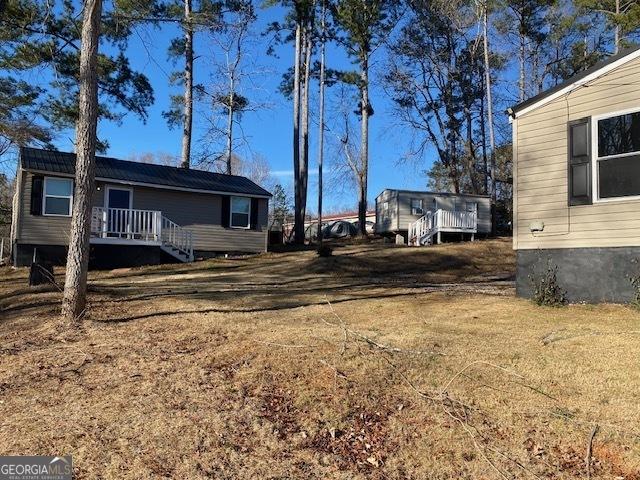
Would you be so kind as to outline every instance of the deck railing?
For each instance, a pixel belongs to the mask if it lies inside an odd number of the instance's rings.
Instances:
[[[423,216],[416,221],[409,224],[408,231],[409,245],[418,244],[419,240],[429,233],[433,229],[433,225],[434,219],[433,212],[427,211]]]
[[[453,230],[462,230],[466,231],[473,230],[475,231],[477,227],[477,216],[475,211],[452,211],[440,209],[436,211],[436,219],[435,226],[442,229]]]
[[[91,221],[91,234],[94,238],[132,240],[156,243],[171,250],[176,250],[191,259],[193,258],[193,233],[162,215],[162,211],[93,207]]]
[[[414,222],[410,223],[408,227],[408,241],[409,245],[420,245],[431,242],[433,236],[439,232],[452,232],[473,233],[477,233],[477,213],[474,211],[454,211],[438,209],[434,212],[428,211],[420,218]]]
[[[116,208],[94,207],[92,211],[91,233],[94,236],[102,238],[118,238],[134,240],[155,241],[160,241],[161,235],[161,225],[162,213],[159,211]]]
[[[174,248],[189,256],[193,256],[193,232],[185,229],[179,225],[163,216],[161,226],[161,238],[163,244],[172,246]]]

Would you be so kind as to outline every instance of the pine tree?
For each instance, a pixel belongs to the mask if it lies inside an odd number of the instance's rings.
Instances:
[[[12,91],[3,90],[16,100],[22,95],[24,111],[28,111],[31,130],[26,130],[26,137],[16,139],[16,143],[29,143],[29,139],[45,143],[50,139],[52,131],[74,128],[79,115],[80,42],[81,23],[75,2],[66,0],[57,8],[52,8],[49,4],[35,0],[7,0],[3,14],[0,19],[0,84],[14,83]],[[119,21],[113,11],[108,11],[101,18],[101,42],[110,44],[109,53],[103,52],[98,54],[96,70],[99,92],[99,118],[119,122],[129,111],[146,120],[147,110],[154,100],[152,87],[145,76],[133,70],[125,54],[128,37],[131,33],[130,26]],[[40,72],[48,68],[50,80],[45,84],[27,87],[14,82],[30,72]],[[106,150],[107,142],[98,142],[98,150]]]
[[[86,303],[91,217],[91,201],[95,180],[95,168],[96,136],[98,116],[98,50],[101,22],[102,0],[86,0],[84,4],[81,34],[79,77],[79,88],[78,119],[76,133],[77,158],[76,162],[75,185],[65,283],[62,306],[62,315],[67,322],[73,325],[80,320],[86,309]]]
[[[172,40],[169,50],[169,57],[176,62],[179,58],[184,60],[184,68],[171,76],[171,83],[182,85],[184,90],[182,96],[171,96],[171,108],[162,113],[170,127],[182,126],[182,145],[181,168],[189,168],[191,164],[191,155],[193,124],[194,90],[201,87],[194,84],[195,37],[198,30],[207,30],[214,31],[220,28],[222,23],[222,10],[224,5],[223,1],[200,0],[194,8],[193,0],[177,0],[161,7],[160,12],[156,14],[154,21],[160,23],[178,21],[182,28],[182,36]]]
[[[341,43],[358,67],[358,71],[353,75],[344,75],[344,79],[357,85],[360,93],[358,112],[361,121],[360,164],[362,168],[362,176],[359,182],[358,203],[359,234],[366,237],[366,220],[368,185],[369,155],[369,121],[374,112],[370,99],[370,64],[371,56],[377,49],[381,47],[396,24],[398,19],[398,2],[391,0],[339,0],[333,10],[335,21],[344,34]]]

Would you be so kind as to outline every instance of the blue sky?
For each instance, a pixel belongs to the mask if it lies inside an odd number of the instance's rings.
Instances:
[[[261,34],[272,21],[282,21],[286,13],[280,6],[267,9],[258,9],[258,20],[253,29],[253,43],[246,61],[249,70],[261,71],[248,82],[244,81],[242,93],[257,104],[264,107],[244,114],[242,120],[242,131],[248,143],[237,150],[241,156],[259,155],[267,161],[271,169],[274,183],[281,183],[288,190],[292,191],[292,102],[282,96],[278,89],[283,74],[293,63],[293,47],[289,44],[276,47],[277,57],[266,55],[270,39]],[[179,156],[181,143],[181,129],[170,130],[161,113],[169,108],[170,95],[182,94],[182,88],[169,86],[168,74],[182,67],[182,61],[175,66],[168,60],[167,51],[171,39],[182,34],[171,24],[159,30],[148,27],[139,27],[129,41],[128,54],[133,68],[147,75],[154,90],[155,104],[149,109],[146,123],[132,114],[126,115],[120,124],[104,121],[99,124],[99,137],[109,142],[108,156],[127,159],[149,153]],[[401,160],[409,149],[412,135],[411,130],[399,124],[393,114],[393,105],[381,86],[380,77],[386,65],[385,50],[374,53],[371,76],[371,98],[375,111],[370,124],[370,141],[369,200],[372,205],[376,195],[386,188],[425,189],[428,180],[424,172],[430,168],[435,153],[427,151],[424,157],[410,163]],[[356,188],[343,185],[335,175],[331,176],[331,165],[337,163],[334,136],[328,133],[325,155],[327,177],[325,195],[325,211],[354,209],[357,204]],[[198,33],[195,41],[197,60],[194,68],[196,83],[207,84],[210,80],[212,63],[220,61],[220,53],[206,33]],[[317,212],[317,120],[312,116],[308,211]],[[328,49],[328,67],[345,70],[355,68],[342,49],[331,45]],[[197,153],[208,106],[200,102],[196,107],[194,123],[193,151]],[[54,143],[60,150],[73,151],[74,131],[61,133]],[[331,123],[333,108],[339,100],[337,86],[328,89],[328,123]],[[310,108],[313,113],[317,112],[317,84],[314,84]],[[504,95],[504,86],[498,87]]]
[[[278,7],[258,10],[258,21],[254,28],[256,43],[251,52],[262,73],[254,78],[257,88],[247,88],[247,95],[267,107],[243,115],[242,128],[250,146],[239,149],[242,155],[257,154],[265,158],[269,164],[275,181],[291,189],[292,179],[292,103],[277,91],[283,74],[293,61],[293,47],[287,44],[276,48],[277,58],[266,54],[269,39],[260,36],[268,23],[284,18],[284,11]],[[133,67],[148,76],[154,90],[155,102],[148,112],[148,119],[146,123],[129,113],[120,124],[100,122],[98,135],[109,142],[108,156],[126,159],[145,153],[159,153],[180,154],[181,130],[168,128],[162,112],[168,108],[170,94],[181,94],[181,87],[169,87],[167,75],[176,68],[167,58],[167,47],[171,39],[180,33],[173,26],[161,29],[139,28],[130,40],[128,53]],[[371,95],[376,114],[371,118],[369,197],[371,202],[383,188],[425,188],[427,179],[419,170],[428,169],[430,162],[426,158],[419,167],[398,164],[406,149],[408,140],[406,130],[397,126],[391,115],[391,105],[382,89],[373,85]],[[198,34],[196,40],[196,52],[201,55],[194,68],[197,82],[207,82],[210,73],[209,62],[219,54],[204,34]],[[330,210],[355,208],[357,200],[355,188],[331,188],[333,182],[329,182],[325,199],[325,209]],[[317,210],[317,121],[312,118],[311,133],[309,210]],[[328,49],[328,62],[332,68],[354,68],[343,52],[335,46]],[[73,132],[63,132],[54,143],[60,150],[73,150]],[[194,149],[198,148],[198,136],[201,132],[203,104],[196,108],[194,143]],[[378,52],[373,65],[374,77],[384,64],[383,52]],[[335,159],[335,151],[330,142],[325,151],[325,162],[330,165]],[[336,89],[328,89],[328,105],[335,103]],[[317,110],[317,92],[313,93],[311,110]]]

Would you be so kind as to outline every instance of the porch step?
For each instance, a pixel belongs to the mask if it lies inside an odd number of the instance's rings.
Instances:
[[[171,245],[160,245],[161,250],[170,255],[176,259],[184,263],[189,263],[194,261],[193,254],[190,255],[186,253]]]

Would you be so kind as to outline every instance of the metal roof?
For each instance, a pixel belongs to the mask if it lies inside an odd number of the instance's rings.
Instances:
[[[242,194],[250,196],[272,196],[269,192],[246,177],[217,173],[193,169],[186,169],[167,166],[122,160],[106,157],[96,156],[96,178],[118,181],[191,190],[230,193]],[[23,147],[20,151],[22,169],[70,175],[75,175],[76,154],[71,153]]]
[[[490,198],[490,195],[484,194],[459,193],[449,192],[422,191],[415,190],[396,189],[384,189],[376,198],[380,197],[385,191],[389,191],[393,192],[413,194],[430,195],[438,196],[457,197],[469,197]]]
[[[565,81],[553,87],[510,108],[510,110],[514,115],[528,107],[532,106],[548,97],[569,87],[613,63],[639,50],[640,46],[636,46],[628,49],[621,50],[618,54],[610,56],[591,67],[571,77]]]

